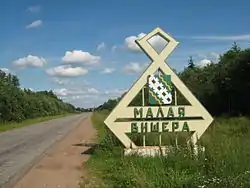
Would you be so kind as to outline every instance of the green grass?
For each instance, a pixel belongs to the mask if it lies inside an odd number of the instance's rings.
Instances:
[[[22,122],[18,123],[14,122],[8,123],[0,124],[0,132],[8,131],[13,129],[20,128],[26,126],[27,126],[38,123],[50,120],[64,117],[72,115],[75,115],[75,113],[66,113],[68,114],[64,114],[53,116],[41,117],[33,119],[26,120]]]
[[[135,188],[196,188],[200,187],[207,188],[222,188],[220,187],[231,188],[250,187],[250,118],[245,117],[233,118],[216,118],[214,122],[202,137],[200,141],[206,148],[205,153],[200,153],[197,158],[190,153],[185,147],[181,149],[172,152],[166,157],[155,157],[123,156],[123,148],[117,140],[105,127],[103,121],[108,114],[107,110],[106,112],[95,112],[92,117],[93,123],[97,129],[99,134],[98,141],[100,144],[94,151],[93,155],[87,163],[89,171],[89,176],[83,179],[82,187]]]

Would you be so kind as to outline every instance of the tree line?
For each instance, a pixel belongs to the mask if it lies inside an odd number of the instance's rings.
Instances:
[[[75,112],[76,108],[72,105],[64,102],[60,99],[51,91],[39,91],[35,92],[28,89],[24,89],[20,88],[20,83],[18,78],[16,75],[8,74],[0,70],[0,123],[11,122],[9,121],[19,122],[28,119],[46,116],[50,116],[62,114],[67,113]]]
[[[235,42],[230,49],[223,54],[221,54],[217,63],[211,63],[204,66],[199,66],[193,61],[192,57],[189,58],[187,67],[185,67],[183,71],[177,73],[178,76],[196,97],[207,109],[213,116],[229,115],[231,116],[250,115],[250,48],[242,50]],[[112,110],[117,103],[121,99],[122,95],[119,99],[110,99],[106,102],[98,107],[97,110],[101,110],[105,109]],[[133,105],[141,105],[141,91],[130,104]],[[187,102],[183,96],[177,91],[179,104]],[[145,99],[147,96],[145,94]]]

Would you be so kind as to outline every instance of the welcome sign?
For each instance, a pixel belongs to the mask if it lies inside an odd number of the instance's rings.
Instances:
[[[139,148],[125,133],[172,132],[179,132],[188,131],[194,132],[189,141],[195,144],[212,122],[213,118],[178,77],[168,65],[165,60],[178,44],[178,42],[158,27],[142,38],[135,41],[144,52],[152,61],[145,71],[120,101],[107,118],[106,118],[105,123],[107,126],[121,142],[125,147],[125,151],[131,151]],[[158,35],[165,39],[168,43],[161,53],[157,53],[149,43],[148,40],[157,35]],[[187,99],[190,105],[177,105],[176,98],[173,85]],[[140,91],[142,91],[143,105],[134,107],[129,106],[130,102],[135,98]],[[148,89],[148,106],[144,105],[145,85]],[[142,148],[147,149],[147,145]]]

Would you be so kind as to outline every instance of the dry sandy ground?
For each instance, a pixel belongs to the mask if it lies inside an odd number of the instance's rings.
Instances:
[[[37,164],[33,166],[29,172],[16,184],[14,188],[70,188],[74,188],[78,187],[78,182],[80,178],[84,173],[84,167],[82,164],[88,160],[89,155],[85,154],[80,154],[90,148],[86,146],[74,146],[74,144],[89,143],[93,143],[96,136],[96,132],[92,125],[90,117],[88,117],[80,123],[80,125],[71,132],[64,138],[53,146]]]

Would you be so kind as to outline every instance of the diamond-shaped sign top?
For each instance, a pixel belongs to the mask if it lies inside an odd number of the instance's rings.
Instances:
[[[177,41],[168,34],[158,27],[151,32],[140,39],[138,39],[135,41],[148,57],[153,61],[160,57],[164,59],[164,60],[169,56],[179,43],[178,41]],[[154,36],[155,36],[158,35],[167,41],[168,43],[161,53],[158,54],[153,47],[149,44],[148,40],[149,40]]]
[[[150,44],[155,50],[158,54],[160,54],[164,48],[165,48],[168,43],[168,41],[167,41],[159,35],[157,35],[159,34],[155,35],[148,40],[148,41]]]

